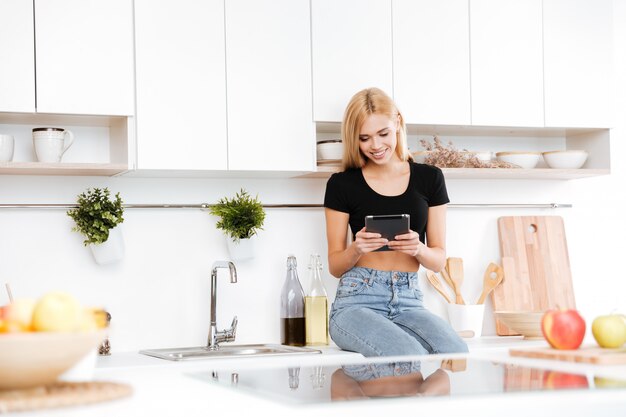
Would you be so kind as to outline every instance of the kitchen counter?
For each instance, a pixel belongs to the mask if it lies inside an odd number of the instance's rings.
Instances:
[[[465,355],[389,358],[365,358],[355,353],[342,351],[334,346],[324,347],[321,354],[229,359],[215,359],[173,362],[129,352],[99,358],[95,379],[130,384],[135,392],[130,398],[93,405],[44,411],[46,416],[182,416],[241,415],[251,412],[271,413],[272,417],[283,416],[329,416],[350,413],[361,416],[404,415],[411,413],[422,415],[538,416],[543,415],[588,416],[623,416],[626,412],[626,387],[600,389],[594,385],[595,377],[626,379],[626,366],[600,366],[510,357],[507,350],[512,347],[545,346],[544,341],[528,341],[513,337],[484,337],[468,341],[470,353]],[[456,372],[446,370],[451,382],[448,396],[416,396],[379,400],[330,401],[330,380],[343,364],[363,364],[416,361],[423,364],[422,371],[426,378],[432,369],[438,368],[440,361],[447,358],[466,359],[467,368]],[[547,370],[577,374],[589,382],[589,388],[578,389],[527,391],[520,384],[534,384],[552,374]],[[289,389],[291,369],[299,369],[299,390]],[[316,369],[323,375],[321,388],[312,387],[312,369]],[[516,392],[502,392],[505,387],[517,384]],[[18,414],[25,417],[45,414],[32,412]]]

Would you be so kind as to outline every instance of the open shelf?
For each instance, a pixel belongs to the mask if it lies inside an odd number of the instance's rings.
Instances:
[[[569,180],[606,175],[611,173],[610,154],[610,129],[602,128],[550,128],[469,126],[419,125],[407,125],[407,141],[410,152],[424,150],[420,140],[433,144],[433,136],[438,136],[445,147],[452,142],[454,149],[495,153],[502,151],[524,151],[539,152],[574,149],[585,150],[589,155],[583,169],[550,169],[542,158],[535,169],[507,168],[442,168],[446,179],[518,179],[541,180]],[[337,139],[341,136],[339,123],[316,123],[317,140]],[[304,174],[301,178],[326,178],[340,170],[340,163],[320,163],[315,172]]]
[[[127,164],[105,163],[54,163],[32,162],[7,162],[5,163],[0,163],[0,174],[5,175],[53,175],[76,176],[113,176],[124,172],[128,170]]]
[[[119,116],[76,115],[29,113],[0,113],[0,132],[14,136],[15,142],[14,159],[9,162],[0,162],[0,175],[47,175],[70,176],[114,176],[126,172],[131,168],[128,162],[133,160],[129,154],[134,133],[133,117]],[[51,163],[37,162],[32,143],[32,128],[42,126],[60,127],[73,131],[75,138],[74,143],[59,163]]]
[[[443,168],[442,170],[446,179],[534,179],[557,180],[569,180],[610,174],[610,169],[554,169],[546,168],[524,169],[496,168]],[[341,170],[340,166],[336,165],[322,165],[317,167],[317,171],[300,176],[299,178],[329,178],[332,174]]]

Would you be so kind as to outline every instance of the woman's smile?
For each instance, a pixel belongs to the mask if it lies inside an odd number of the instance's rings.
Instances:
[[[373,151],[370,151],[370,155],[375,159],[377,160],[381,160],[384,159],[385,156],[388,149],[389,148],[385,148],[385,149]]]

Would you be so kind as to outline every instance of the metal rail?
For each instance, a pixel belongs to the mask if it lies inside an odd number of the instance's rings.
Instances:
[[[572,204],[553,203],[535,204],[508,204],[486,203],[456,204],[450,203],[447,207],[454,208],[531,208],[533,209],[542,208],[554,209],[563,208],[573,208]],[[126,209],[207,209],[214,204],[202,203],[200,204],[128,204],[122,205]],[[78,206],[75,204],[38,204],[20,203],[18,204],[0,204],[0,209],[71,209]],[[264,208],[272,209],[311,208],[324,208],[323,204],[263,204]]]

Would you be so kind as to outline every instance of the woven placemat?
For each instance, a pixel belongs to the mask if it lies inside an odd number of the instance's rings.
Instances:
[[[132,395],[132,387],[125,384],[99,381],[91,382],[57,382],[47,386],[25,389],[6,391],[0,391],[0,413],[37,410],[77,405],[91,404],[126,397]]]

